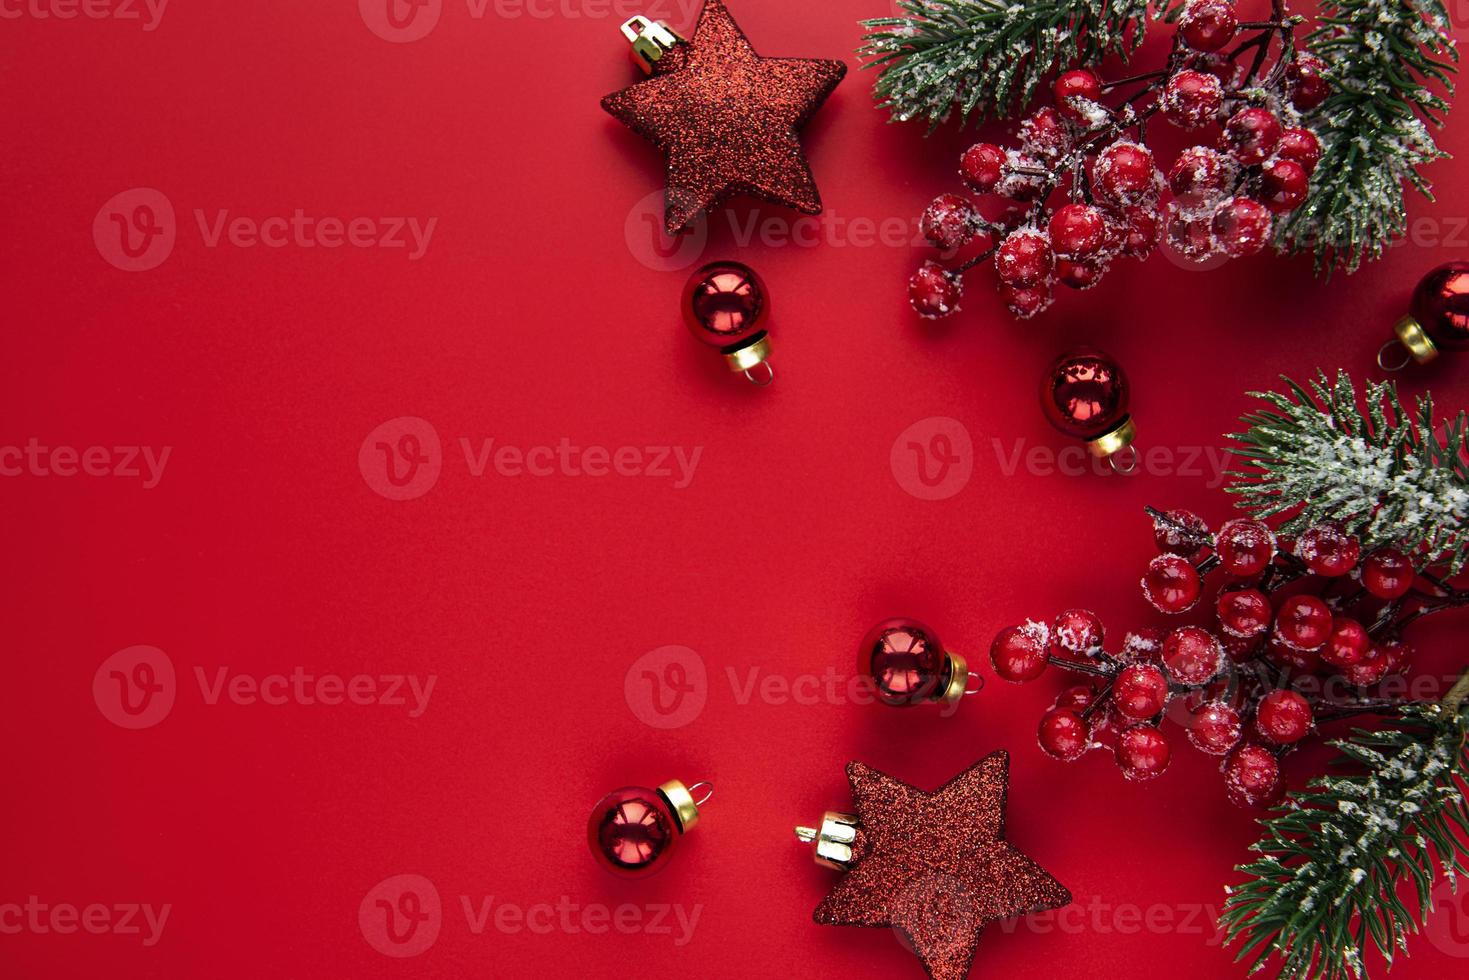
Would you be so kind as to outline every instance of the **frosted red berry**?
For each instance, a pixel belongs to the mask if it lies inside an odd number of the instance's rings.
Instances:
[[[1062,761],[1073,761],[1081,757],[1087,749],[1090,738],[1089,726],[1077,711],[1064,707],[1054,707],[1044,714],[1039,725],[1038,738],[1041,749],[1052,757]]]
[[[1035,623],[1028,623],[1022,626],[1007,627],[998,634],[992,644],[990,653],[992,664],[998,676],[1007,681],[1021,683],[1033,680],[1041,675],[1047,667],[1046,654],[1047,638],[1045,626]]]
[[[1282,130],[1281,124],[1276,116],[1268,110],[1260,107],[1249,107],[1236,112],[1226,123],[1220,145],[1239,162],[1248,166],[1258,165],[1272,155],[1278,145]]]
[[[1096,701],[1097,693],[1095,688],[1088,684],[1082,684],[1069,687],[1062,691],[1052,707],[1068,708],[1079,713],[1087,710]]]
[[[1051,247],[1059,256],[1076,259],[1084,259],[1096,254],[1103,245],[1105,227],[1103,215],[1097,208],[1081,203],[1068,203],[1056,209],[1048,225]]]
[[[1224,570],[1231,575],[1241,578],[1250,578],[1260,575],[1272,562],[1276,553],[1276,543],[1274,534],[1267,525],[1257,520],[1246,518],[1238,518],[1226,522],[1220,529],[1216,537],[1215,551]]]
[[[1333,619],[1332,626],[1326,643],[1320,652],[1321,660],[1334,668],[1342,669],[1358,663],[1367,657],[1371,647],[1371,641],[1367,630],[1360,622],[1349,617],[1338,616]]]
[[[1055,274],[1058,281],[1070,288],[1078,290],[1087,290],[1098,284],[1104,276],[1106,271],[1105,259],[1096,258],[1087,260],[1076,260],[1063,258],[1057,260]]]
[[[1302,166],[1309,177],[1315,170],[1321,159],[1323,151],[1318,137],[1309,129],[1296,127],[1283,130],[1275,152],[1280,158],[1292,160]]]
[[[1194,146],[1183,150],[1168,171],[1168,185],[1176,197],[1188,199],[1187,203],[1200,203],[1217,199],[1223,195],[1226,182],[1232,175],[1234,165],[1217,151],[1203,146]]]
[[[1050,649],[1052,654],[1073,659],[1089,659],[1099,656],[1102,651],[1105,631],[1100,618],[1089,610],[1075,608],[1062,611],[1050,628]]]
[[[1294,552],[1315,574],[1331,577],[1345,575],[1355,567],[1360,556],[1360,542],[1356,537],[1348,533],[1339,522],[1322,522],[1307,528],[1296,541]]]
[[[1226,655],[1231,662],[1238,664],[1247,662],[1255,657],[1261,644],[1261,637],[1238,637],[1223,632],[1219,638]]]
[[[1050,106],[1042,106],[1021,123],[1019,132],[1022,147],[1028,154],[1052,164],[1072,148],[1072,138],[1058,112]]]
[[[1376,649],[1385,662],[1385,675],[1394,675],[1403,673],[1411,663],[1413,655],[1412,647],[1400,640],[1386,640],[1377,644]]]
[[[1212,230],[1212,211],[1206,206],[1201,209],[1188,209],[1180,200],[1176,199],[1168,203],[1168,211],[1166,239],[1170,249],[1188,262],[1203,263],[1216,256],[1223,250]]]
[[[1122,254],[1132,258],[1145,259],[1155,250],[1161,238],[1161,227],[1160,216],[1153,208],[1141,206],[1131,206],[1122,211],[1121,217],[1125,223],[1125,228],[1117,247]]]
[[[962,292],[961,278],[950,273],[940,263],[930,260],[924,263],[909,281],[909,300],[915,311],[925,319],[935,319],[947,316],[958,310]]]
[[[1126,662],[1161,663],[1162,645],[1165,636],[1164,631],[1151,627],[1140,627],[1126,633],[1118,658]]]
[[[1206,52],[1218,51],[1230,43],[1238,32],[1238,20],[1233,4],[1223,0],[1190,0],[1179,20],[1179,31],[1187,45],[1195,51]]]
[[[1363,586],[1373,595],[1385,599],[1399,598],[1411,590],[1417,574],[1410,558],[1400,550],[1393,548],[1384,548],[1370,554],[1362,563],[1361,581]]]
[[[971,242],[979,228],[981,220],[977,210],[970,200],[958,194],[943,194],[936,198],[925,210],[920,221],[920,228],[925,238],[934,246],[946,250],[956,250]]]
[[[1152,606],[1162,612],[1172,614],[1181,613],[1193,607],[1199,600],[1202,590],[1202,584],[1197,571],[1191,563],[1179,556],[1164,554],[1152,559],[1141,581],[1142,595]]]
[[[995,144],[979,143],[970,147],[961,157],[960,172],[962,180],[974,190],[981,193],[988,193],[994,190],[1002,177],[1007,158],[1005,151]]]
[[[1255,729],[1260,736],[1277,745],[1288,745],[1299,741],[1309,733],[1314,722],[1314,716],[1310,704],[1304,696],[1294,690],[1278,689],[1269,692],[1261,698],[1256,710]]]
[[[1002,283],[999,290],[1002,299],[1013,316],[1020,319],[1030,319],[1046,310],[1053,302],[1053,294],[1049,283],[1045,282],[1032,286],[1020,286]]]
[[[1157,547],[1163,552],[1191,560],[1195,558],[1212,543],[1212,536],[1206,523],[1199,515],[1187,510],[1175,509],[1165,512],[1165,520],[1154,520],[1154,536]]]
[[[1087,103],[1099,104],[1102,97],[1103,84],[1094,72],[1084,69],[1076,69],[1062,73],[1057,79],[1053,90],[1057,112],[1063,117],[1077,123],[1089,124],[1095,107]]]
[[[1225,762],[1224,769],[1226,791],[1231,801],[1241,806],[1252,807],[1269,805],[1279,798],[1283,790],[1279,763],[1273,752],[1262,746],[1254,744],[1245,744],[1235,749]]]
[[[1325,77],[1326,63],[1312,54],[1298,54],[1285,73],[1292,104],[1297,110],[1306,111],[1317,107],[1330,96],[1330,86]]]
[[[1310,193],[1309,176],[1305,168],[1295,160],[1278,157],[1265,162],[1261,171],[1259,194],[1261,202],[1272,211],[1278,214],[1288,213],[1299,207]]]
[[[1110,145],[1098,154],[1093,167],[1093,188],[1097,196],[1114,207],[1134,205],[1156,197],[1158,174],[1152,153],[1145,146],[1129,141],[1118,141]]]
[[[1247,638],[1258,637],[1269,628],[1273,613],[1269,600],[1263,592],[1254,588],[1222,590],[1216,601],[1216,610],[1221,628],[1224,632],[1234,637]]]
[[[1224,755],[1234,748],[1242,738],[1242,722],[1237,709],[1222,701],[1212,701],[1202,705],[1192,716],[1189,728],[1189,738],[1192,744],[1200,750],[1213,755]]]
[[[1273,224],[1271,212],[1267,206],[1250,198],[1236,196],[1221,202],[1215,210],[1211,220],[1212,231],[1223,249],[1230,257],[1237,258],[1258,254],[1270,241]]]
[[[1009,285],[1021,287],[1035,286],[1048,279],[1054,267],[1055,258],[1049,240],[1039,232],[1021,229],[1011,233],[1000,246],[996,256],[996,270],[1001,281]]]
[[[1153,718],[1163,710],[1168,698],[1168,682],[1162,670],[1151,664],[1130,664],[1119,671],[1114,680],[1111,696],[1114,705],[1120,715],[1133,721],[1140,721]]]
[[[1170,121],[1184,129],[1195,129],[1205,125],[1217,115],[1223,104],[1224,96],[1222,83],[1215,75],[1190,69],[1183,69],[1170,77],[1166,84],[1162,100],[1163,111]]]
[[[1172,631],[1165,640],[1162,653],[1163,665],[1170,680],[1186,686],[1199,686],[1207,683],[1220,674],[1224,667],[1225,658],[1218,640],[1208,631],[1196,626],[1185,626]]]
[[[1296,595],[1285,599],[1276,615],[1273,636],[1289,647],[1301,651],[1319,651],[1330,636],[1333,617],[1325,602],[1316,596],[1306,595]]]
[[[1303,650],[1283,641],[1278,634],[1272,633],[1267,642],[1267,648],[1270,659],[1278,665],[1299,674],[1314,674],[1321,668],[1320,650]]]
[[[1167,739],[1157,728],[1149,725],[1137,725],[1126,729],[1119,734],[1115,751],[1115,758],[1125,778],[1136,781],[1150,780],[1162,774],[1168,767],[1170,756],[1170,747]]]
[[[1389,659],[1380,648],[1373,647],[1360,661],[1341,669],[1340,673],[1348,682],[1358,687],[1368,687],[1379,682],[1387,675],[1390,665]]]

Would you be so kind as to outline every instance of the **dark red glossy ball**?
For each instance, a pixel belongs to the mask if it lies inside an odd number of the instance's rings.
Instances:
[[[1170,747],[1167,739],[1157,728],[1149,725],[1137,725],[1120,732],[1115,749],[1115,758],[1125,778],[1134,781],[1146,781],[1157,777],[1167,769],[1170,758]]]
[[[1056,706],[1044,714],[1038,729],[1038,740],[1042,750],[1052,757],[1062,761],[1073,761],[1081,757],[1088,748],[1090,737],[1088,725],[1081,717],[1078,711],[1068,707]]]
[[[1266,694],[1258,703],[1255,724],[1256,732],[1270,742],[1280,745],[1292,744],[1307,736],[1314,722],[1313,711],[1307,699],[1295,690],[1277,689]]]
[[[1328,68],[1321,59],[1312,55],[1303,53],[1298,55],[1287,69],[1287,79],[1291,101],[1295,108],[1301,111],[1307,111],[1319,105],[1329,97],[1332,88],[1324,75]]]
[[[1049,367],[1043,382],[1041,397],[1043,410],[1048,420],[1062,433],[1084,440],[1093,440],[1119,427],[1127,418],[1130,392],[1127,378],[1120,365],[1109,355],[1099,350],[1084,348],[1062,355]]]
[[[1417,576],[1411,559],[1397,548],[1384,548],[1370,554],[1362,563],[1362,584],[1373,595],[1386,599],[1398,598],[1410,591]]]
[[[1260,107],[1248,107],[1237,112],[1229,119],[1221,136],[1221,146],[1229,152],[1241,163],[1250,166],[1261,163],[1273,154],[1280,140],[1282,129],[1279,119],[1267,109]]]
[[[727,352],[739,349],[758,339],[763,334],[769,310],[768,294],[761,279],[752,268],[739,262],[721,261],[703,266],[691,276],[685,288],[683,305],[687,327],[700,342]]]
[[[1267,806],[1280,798],[1283,788],[1279,763],[1274,753],[1259,744],[1247,744],[1239,747],[1231,754],[1225,764],[1224,771],[1227,795],[1237,805],[1247,807]]]
[[[593,809],[588,826],[589,845],[594,856],[607,870],[628,877],[640,877],[652,874],[663,867],[677,842],[680,833],[674,813],[656,790],[640,787],[624,787],[607,794]]]
[[[1318,137],[1309,129],[1296,127],[1284,129],[1276,150],[1278,156],[1298,162],[1305,170],[1308,176],[1314,172],[1321,159],[1323,150]]]
[[[1330,637],[1333,620],[1329,607],[1319,597],[1308,595],[1297,595],[1288,598],[1283,602],[1277,614],[1273,634],[1281,643],[1292,649],[1302,651],[1319,651]]]
[[[943,265],[928,259],[912,276],[909,283],[909,301],[916,312],[925,319],[938,319],[957,312],[962,294],[962,278],[949,272]]]
[[[1162,670],[1151,664],[1130,664],[1119,671],[1114,681],[1112,696],[1113,703],[1119,714],[1132,721],[1141,721],[1153,718],[1163,710],[1168,698],[1168,682]]]
[[[1279,214],[1289,213],[1301,205],[1309,194],[1309,173],[1302,164],[1292,159],[1278,157],[1264,163],[1261,173],[1260,188],[1260,201],[1273,212]]]
[[[1099,103],[1102,97],[1103,86],[1096,74],[1086,69],[1075,69],[1062,73],[1056,80],[1053,92],[1055,98],[1057,111],[1066,118],[1076,122],[1088,121],[1091,107],[1088,103]]]
[[[1192,718],[1189,730],[1190,741],[1200,750],[1213,755],[1224,755],[1236,746],[1242,737],[1242,725],[1239,713],[1235,708],[1223,701],[1213,701],[1202,705]]]
[[[1455,261],[1439,267],[1424,277],[1415,290],[1411,306],[1412,315],[1440,350],[1456,351],[1469,349],[1469,261]]]
[[[1187,560],[1177,555],[1165,554],[1152,559],[1141,581],[1142,595],[1153,607],[1164,613],[1175,614],[1185,612],[1198,602],[1202,592],[1202,583],[1196,568]]]
[[[879,623],[864,637],[859,652],[859,668],[875,681],[877,697],[887,705],[908,706],[934,699],[945,669],[945,654],[936,636],[928,627],[912,619],[894,618]]]
[[[1022,626],[1007,627],[996,636],[991,648],[991,660],[997,674],[1003,679],[1011,682],[1022,683],[1035,679],[1045,671],[1047,664],[1047,631],[1045,626],[1035,623],[1028,623]]]
[[[1179,19],[1179,30],[1189,48],[1202,52],[1215,52],[1226,46],[1236,36],[1239,22],[1232,3],[1222,0],[1190,0]]]

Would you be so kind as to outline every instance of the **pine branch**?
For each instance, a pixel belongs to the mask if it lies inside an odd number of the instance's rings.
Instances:
[[[1251,848],[1261,857],[1236,869],[1250,877],[1244,884],[1230,889],[1220,922],[1229,943],[1243,943],[1235,961],[1251,958],[1251,973],[1264,968],[1272,956],[1279,958],[1280,976],[1292,980],[1319,977],[1329,980],[1364,976],[1363,955],[1371,943],[1390,964],[1433,909],[1431,891],[1440,876],[1468,875],[1469,806],[1464,795],[1469,773],[1469,719],[1461,705],[1468,674],[1442,704],[1422,704],[1403,709],[1399,728],[1375,732],[1358,729],[1350,737],[1333,742],[1343,762],[1359,769],[1352,775],[1320,777],[1261,822],[1265,836]],[[1399,884],[1412,880],[1416,911],[1398,895]]]
[[[867,59],[864,67],[882,70],[874,89],[881,108],[888,109],[893,121],[927,118],[931,132],[957,109],[962,122],[1011,117],[1031,101],[1042,79],[1059,67],[1094,62],[1109,54],[1130,55],[1141,42],[1147,25],[1149,0],[900,0],[899,7],[909,15],[862,21],[868,30],[858,54]],[[1162,10],[1171,0],[1155,0]]]
[[[1232,452],[1248,461],[1246,471],[1232,471],[1229,492],[1241,495],[1241,506],[1261,517],[1288,515],[1278,529],[1292,535],[1321,520],[1337,520],[1362,539],[1364,550],[1393,544],[1409,553],[1417,551],[1423,564],[1448,563],[1448,576],[1457,575],[1469,559],[1469,459],[1465,453],[1469,422],[1464,412],[1440,423],[1435,420],[1431,394],[1420,397],[1411,416],[1402,406],[1392,382],[1368,383],[1362,404],[1348,374],[1339,372],[1334,386],[1323,371],[1307,390],[1286,377],[1288,394],[1251,392],[1272,407],[1241,417],[1248,430],[1230,437],[1243,445]]]
[[[1319,135],[1324,154],[1313,176],[1311,193],[1304,205],[1278,226],[1277,245],[1286,253],[1315,252],[1317,272],[1341,268],[1353,273],[1364,259],[1373,260],[1406,231],[1405,184],[1432,199],[1430,187],[1419,168],[1448,155],[1438,148],[1427,125],[1439,126],[1450,105],[1433,87],[1452,93],[1451,75],[1458,56],[1443,0],[1325,0],[1320,6],[1320,26],[1307,38],[1310,51],[1325,61],[1333,92],[1324,103],[1306,115],[1305,124]]]

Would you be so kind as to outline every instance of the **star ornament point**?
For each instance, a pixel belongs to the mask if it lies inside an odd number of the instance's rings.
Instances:
[[[924,792],[856,761],[847,770],[865,844],[864,855],[815,910],[814,918],[819,924],[893,928],[920,959],[933,980],[964,980],[968,975],[982,930],[990,922],[1071,904],[1070,892],[1040,866],[1005,840],[1005,807],[1008,782],[1008,753],[994,752],[933,792]]]
[[[754,196],[809,214],[821,213],[821,198],[797,134],[846,74],[847,66],[838,60],[763,57],[758,55],[721,0],[707,0],[690,42],[675,45],[656,65],[653,76],[601,100],[604,110],[657,146],[667,156],[665,222],[669,235],[683,231],[698,215],[739,194]]]

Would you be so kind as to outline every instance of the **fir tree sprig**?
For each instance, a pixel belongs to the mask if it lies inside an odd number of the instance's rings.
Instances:
[[[1284,377],[1289,392],[1251,392],[1271,407],[1242,417],[1247,430],[1230,436],[1242,444],[1232,452],[1248,461],[1246,470],[1231,472],[1228,491],[1241,496],[1241,506],[1260,517],[1287,515],[1278,530],[1294,535],[1312,524],[1327,520],[1338,521],[1360,537],[1365,550],[1391,545],[1417,555],[1421,564],[1447,563],[1449,576],[1457,575],[1469,559],[1469,460],[1465,453],[1469,422],[1462,410],[1454,419],[1436,420],[1431,395],[1421,395],[1412,414],[1404,409],[1392,382],[1368,383],[1362,401],[1349,375],[1339,371],[1334,385],[1323,371],[1308,389]]]
[[[1356,270],[1364,259],[1375,259],[1406,230],[1406,185],[1432,199],[1430,188],[1419,168],[1447,155],[1437,147],[1427,125],[1439,126],[1450,105],[1439,92],[1452,93],[1451,75],[1458,58],[1447,13],[1441,0],[1323,0],[1318,28],[1307,39],[1308,50],[1325,61],[1332,93],[1323,104],[1307,114],[1306,123],[1321,139],[1324,154],[1313,176],[1308,201],[1277,226],[1277,246],[1288,252],[1313,251],[1318,271]]]
[[[887,108],[894,122],[926,117],[931,131],[957,110],[962,121],[1010,117],[1030,102],[1043,78],[1060,67],[1093,63],[1110,54],[1128,55],[1142,42],[1150,0],[900,0],[898,5],[908,16],[869,19],[861,23],[868,30],[858,54],[867,59],[865,66],[882,70],[874,89],[881,108]]]
[[[1230,890],[1220,921],[1230,943],[1243,943],[1235,961],[1251,958],[1253,973],[1278,956],[1281,977],[1335,979],[1364,976],[1363,955],[1371,943],[1390,964],[1433,910],[1431,892],[1440,878],[1468,874],[1469,804],[1464,796],[1469,773],[1469,715],[1461,707],[1469,685],[1467,673],[1442,702],[1403,707],[1396,727],[1379,731],[1355,730],[1351,736],[1331,743],[1354,773],[1317,778],[1262,822],[1264,837],[1251,847],[1261,856],[1237,869],[1250,879]],[[1415,910],[1397,892],[1405,880],[1414,884]]]

